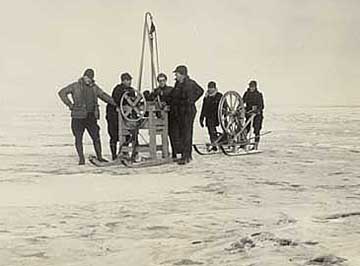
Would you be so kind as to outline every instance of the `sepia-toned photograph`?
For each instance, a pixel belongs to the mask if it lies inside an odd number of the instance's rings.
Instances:
[[[360,266],[360,0],[196,0],[192,1],[140,0],[0,0],[0,266],[305,266]]]

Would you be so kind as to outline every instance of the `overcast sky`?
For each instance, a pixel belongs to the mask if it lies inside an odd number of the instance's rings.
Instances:
[[[121,72],[128,71],[135,77],[135,88],[138,75],[144,12],[152,11],[158,29],[161,69],[173,79],[171,72],[177,64],[185,64],[189,66],[190,75],[205,87],[209,80],[216,80],[221,91],[232,90],[245,91],[249,79],[256,79],[268,105],[285,104],[349,105],[360,104],[360,29],[360,1],[356,0],[251,0],[220,1],[216,0],[189,1],[91,0],[53,1],[45,0],[30,1],[0,0],[0,66],[1,106],[48,106],[60,104],[56,94],[58,90],[79,77],[87,66],[96,69],[96,80],[103,89],[110,93]]]

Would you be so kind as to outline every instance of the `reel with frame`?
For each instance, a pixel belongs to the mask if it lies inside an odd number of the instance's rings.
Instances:
[[[122,96],[120,103],[120,110],[121,118],[119,124],[120,154],[123,154],[121,149],[125,148],[128,152],[128,156],[123,157],[122,163],[127,166],[147,166],[156,165],[168,162],[169,156],[167,137],[167,114],[163,113],[169,110],[165,108],[161,108],[157,102],[147,101],[142,91],[143,74],[145,66],[145,47],[148,46],[150,65],[150,77],[151,91],[154,91],[157,83],[156,79],[160,69],[157,33],[152,14],[149,12],[145,13],[142,45],[138,85],[137,83],[138,90],[126,93]],[[161,145],[157,144],[157,136],[160,135],[162,140]],[[140,163],[136,158],[139,153],[141,159],[147,161]],[[158,159],[157,151],[161,151],[162,157]],[[122,136],[123,132],[131,134],[126,137]],[[146,136],[142,135],[140,130],[147,132]],[[131,144],[131,149],[124,147]],[[142,140],[142,144],[139,143],[139,136]],[[162,114],[158,118],[156,114]]]
[[[151,102],[147,102],[142,92],[143,74],[145,66],[145,49],[148,45],[150,60],[150,82],[152,92],[155,88],[156,84],[156,78],[160,68],[159,63],[159,59],[157,33],[152,14],[148,12],[145,13],[140,64],[138,83],[137,90],[130,90],[124,93],[120,99],[119,114],[119,134],[120,150],[118,153],[118,159],[107,163],[96,162],[96,158],[91,162],[97,166],[124,165],[128,167],[141,167],[157,165],[165,163],[169,163],[169,156],[167,138],[167,124],[163,123],[166,119],[168,115],[162,115],[163,119],[154,119],[154,113],[159,112],[163,114],[166,110],[161,110]],[[163,141],[161,145],[157,145],[156,140],[156,135],[161,135]],[[140,130],[147,130],[148,139],[141,135]],[[162,153],[162,158],[158,158],[157,154],[159,147]],[[142,144],[139,143],[139,137],[143,138]],[[139,162],[138,157],[141,159]],[[144,154],[149,156],[143,156]]]
[[[222,97],[219,103],[218,110],[218,119],[223,132],[218,134],[218,138],[212,143],[196,145],[193,145],[195,151],[201,155],[210,155],[222,152],[226,155],[231,156],[237,156],[255,153],[259,153],[261,151],[255,150],[255,143],[251,141],[255,138],[253,138],[250,131],[249,133],[246,128],[252,127],[253,121],[256,114],[252,114],[246,121],[246,112],[243,100],[239,93],[235,91],[227,91]]]
[[[134,90],[134,93],[126,92],[123,95],[120,101],[120,113],[127,128],[134,129],[139,128],[141,125],[145,120],[145,116],[147,107],[147,103],[144,96],[143,95],[139,90]]]

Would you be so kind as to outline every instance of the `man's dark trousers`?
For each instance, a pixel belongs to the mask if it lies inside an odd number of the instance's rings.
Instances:
[[[179,119],[175,116],[174,112],[171,112],[170,110],[168,122],[169,129],[169,135],[172,152],[172,157],[175,158],[176,158],[176,154],[180,153],[182,152],[181,143],[181,138],[180,131],[181,133],[180,127],[180,123]]]
[[[182,106],[178,109],[180,109],[179,116],[179,127],[180,143],[178,143],[182,146],[181,150],[182,158],[188,160],[189,160],[191,155],[192,135],[192,118],[191,109],[188,107]]]
[[[116,160],[117,152],[117,144],[119,140],[119,133],[118,116],[116,115],[111,115],[109,114],[106,116],[108,133],[110,137],[110,147],[113,161],[115,158]]]
[[[94,113],[93,112],[89,112],[86,117],[87,118],[83,119],[72,118],[71,125],[72,132],[75,138],[75,145],[80,159],[84,159],[83,146],[83,135],[86,129],[90,136],[93,142],[96,152],[99,153],[99,147],[101,153],[101,149],[100,134],[99,135],[100,128],[97,123],[97,120]],[[98,153],[97,156],[99,155]]]
[[[208,119],[206,120],[206,124],[208,131],[208,133],[210,138],[210,142],[213,143],[218,139],[217,129],[216,128],[217,126],[216,121],[210,120],[212,119]]]
[[[193,128],[194,122],[196,115],[197,111],[195,105],[191,106],[191,139],[190,150],[190,154],[189,158],[192,159],[192,154],[193,138]]]
[[[260,140],[260,132],[262,128],[263,119],[263,115],[260,113],[255,116],[253,122],[253,126],[255,138],[255,142],[259,142]],[[250,129],[251,124],[250,123],[247,127],[247,132],[250,132],[251,128]],[[251,115],[246,115],[246,121],[248,121],[250,119]]]

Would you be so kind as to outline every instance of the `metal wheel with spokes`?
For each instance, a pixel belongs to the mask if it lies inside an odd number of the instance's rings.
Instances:
[[[244,103],[242,98],[238,92],[234,91],[227,91],[222,97],[219,104],[218,111],[218,118],[221,126],[225,134],[227,134],[230,140],[233,137],[238,136],[243,129],[245,118],[245,112]],[[237,141],[234,138],[233,141]]]
[[[137,122],[143,119],[144,119],[145,114],[146,110],[146,102],[145,98],[141,92],[137,90],[134,90],[134,93],[126,92],[125,92],[120,101],[120,110],[122,115],[124,119],[125,120],[129,122]]]

